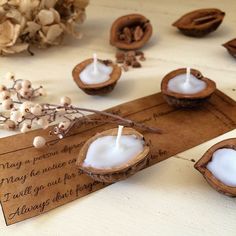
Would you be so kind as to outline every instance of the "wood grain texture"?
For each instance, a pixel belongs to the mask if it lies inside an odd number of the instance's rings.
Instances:
[[[0,58],[1,77],[8,71],[15,71],[19,77],[33,80],[37,84],[43,83],[49,92],[47,99],[56,103],[61,95],[69,95],[75,103],[93,108],[104,109],[140,97],[155,93],[160,91],[160,80],[169,72],[180,67],[190,66],[199,70],[208,77],[216,81],[217,87],[236,101],[235,59],[220,45],[235,37],[236,11],[235,0],[208,0],[204,1],[184,0],[149,0],[145,1],[137,0],[122,0],[118,1],[100,0],[91,0],[87,20],[83,26],[84,38],[79,41],[69,39],[60,47],[41,51],[35,50],[36,55],[32,58],[27,55]],[[210,146],[223,139],[236,136],[236,130],[198,146],[141,172],[127,180],[108,187],[103,190],[33,219],[10,227],[6,227],[2,213],[0,213],[0,220],[1,236],[24,235],[59,235],[159,235],[221,235],[234,236],[236,231],[235,221],[236,215],[236,200],[221,195],[210,188],[200,174],[194,170],[192,162],[188,161],[193,158],[197,160]],[[79,90],[72,80],[71,71],[78,62],[90,57],[95,50],[101,59],[114,58],[115,49],[109,45],[109,31],[112,21],[122,15],[136,12],[141,13],[150,19],[153,24],[154,35],[144,49],[147,59],[142,69],[136,69],[123,74],[121,79],[114,91],[109,96],[101,97],[90,97]],[[227,13],[222,24],[217,31],[202,39],[193,39],[180,34],[171,24],[186,12],[199,8],[216,7]],[[10,134],[1,132],[2,136]],[[61,86],[57,86],[59,81]]]

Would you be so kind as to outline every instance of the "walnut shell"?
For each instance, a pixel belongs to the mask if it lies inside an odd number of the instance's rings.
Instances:
[[[201,9],[190,12],[184,15],[179,19],[175,22],[174,21],[173,26],[177,27],[182,33],[188,36],[198,37],[202,37],[216,30],[219,26],[223,20],[225,13],[218,9],[212,8],[208,8],[210,9]]]
[[[194,94],[184,94],[173,92],[168,90],[168,82],[177,75],[186,73],[186,69],[184,68],[180,68],[169,73],[164,77],[161,83],[161,90],[164,98],[167,102],[169,105],[182,108],[189,108],[199,106],[210,98],[210,97],[214,92],[216,90],[216,86],[215,82],[203,76],[200,71],[193,69],[191,69],[191,74],[193,75],[200,80],[204,81],[207,85],[205,89],[204,90]]]
[[[96,84],[85,84],[81,81],[80,76],[80,74],[85,68],[87,66],[93,62],[93,59],[91,58],[82,62],[75,66],[72,72],[73,78],[76,83],[80,89],[82,89],[86,94],[93,95],[102,95],[111,92],[114,88],[121,75],[122,70],[121,69],[118,65],[113,63],[109,61],[107,62],[108,61],[98,60],[101,62],[105,64],[113,67],[113,70],[111,74],[110,75],[110,79],[102,83]]]
[[[219,192],[231,197],[236,197],[236,187],[227,186],[215,177],[206,167],[209,161],[210,162],[211,161],[213,153],[219,149],[224,148],[231,148],[235,150],[236,150],[236,138],[232,138],[220,142],[214,145],[209,149],[207,151],[202,157],[194,166],[203,176],[206,180],[213,188]]]
[[[125,15],[120,17],[113,22],[110,32],[110,44],[120,49],[129,50],[133,50],[138,49],[144,46],[144,45],[150,38],[152,34],[152,26],[150,22],[145,16],[138,14],[128,14],[130,15]]]
[[[234,39],[233,39],[229,41],[222,45],[228,50],[229,54],[231,54],[235,59],[236,57],[236,38]]]
[[[88,148],[89,148],[90,144],[98,138],[101,137],[109,135],[114,136],[118,135],[117,134],[117,128],[108,130],[105,131],[97,134],[89,139],[84,145],[80,151],[76,164],[79,168],[81,170],[92,178],[97,181],[111,183],[119,181],[125,179],[134,174],[148,165],[150,149],[146,142],[145,144],[144,142],[144,147],[143,152],[138,155],[133,159],[123,165],[108,169],[98,169],[91,167],[87,167],[83,165],[83,163],[86,157]],[[123,130],[123,134],[129,135],[130,134],[134,135],[140,139],[143,139],[145,142],[143,135],[131,128],[124,128]]]

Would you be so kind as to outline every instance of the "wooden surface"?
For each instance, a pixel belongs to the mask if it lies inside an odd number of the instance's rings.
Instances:
[[[32,58],[27,55],[22,55],[6,58],[0,58],[1,77],[8,71],[13,71],[21,78],[31,79],[37,84],[44,84],[49,93],[46,99],[56,103],[61,95],[68,95],[73,99],[74,103],[93,108],[103,109],[140,97],[160,91],[160,82],[164,75],[170,71],[180,67],[190,66],[199,70],[208,77],[216,81],[217,87],[236,101],[235,60],[226,51],[221,44],[235,37],[236,11],[236,5],[235,0],[209,0],[203,1],[173,0],[159,1],[149,0],[145,1],[123,0],[118,1],[94,0],[89,6],[87,12],[88,18],[83,26],[84,38],[79,41],[68,39],[62,47],[41,51],[35,51],[36,55]],[[95,193],[40,216],[6,228],[2,213],[0,213],[0,229],[1,235],[73,235],[191,235],[236,235],[236,200],[219,194],[213,190],[193,167],[192,158],[196,160],[212,145],[225,138],[235,137],[236,130],[233,131],[178,155],[147,169],[124,181],[115,184]],[[85,94],[77,88],[72,79],[71,74],[72,69],[78,62],[91,56],[96,51],[99,57],[105,59],[114,57],[115,49],[109,46],[109,29],[112,21],[118,16],[132,12],[138,12],[143,14],[151,20],[154,30],[154,34],[151,40],[144,49],[147,59],[143,64],[143,68],[132,70],[124,74],[114,91],[109,96],[101,97],[91,97]],[[217,31],[206,37],[200,39],[190,38],[182,35],[170,24],[181,15],[191,10],[206,7],[216,7],[226,12],[226,16],[223,23]],[[10,134],[1,132],[2,136]],[[0,83],[4,83],[2,78]]]

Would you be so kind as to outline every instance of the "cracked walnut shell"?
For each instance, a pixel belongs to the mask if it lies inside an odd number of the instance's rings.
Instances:
[[[179,19],[175,22],[174,21],[173,26],[177,27],[182,33],[188,36],[198,37],[202,37],[216,30],[222,22],[225,15],[225,13],[218,9],[212,8],[208,8],[210,9],[199,9],[188,13],[184,15]]]
[[[139,49],[139,48],[143,47],[145,43],[149,40],[152,34],[152,27],[150,22],[145,16],[138,14],[128,14],[130,15],[126,15],[122,16],[115,20],[115,21],[112,25],[110,32],[110,44],[120,49],[129,50]]]
[[[193,69],[192,68],[190,73],[196,77],[196,78],[205,82],[207,87],[203,90],[197,93],[193,94],[184,94],[170,91],[168,88],[168,84],[171,79],[181,74],[187,73],[185,68],[180,68],[169,73],[164,77],[161,83],[161,90],[164,98],[167,102],[170,105],[175,107],[186,108],[196,107],[202,105],[202,102],[203,103],[208,100],[215,91],[216,90],[216,86],[215,82],[203,76],[200,71]]]
[[[103,182],[112,183],[125,179],[134,174],[148,165],[150,154],[150,149],[143,136],[143,135],[138,132],[132,128],[123,128],[123,135],[135,135],[139,139],[144,140],[144,144],[143,151],[133,158],[126,163],[112,168],[100,169],[95,168],[86,166],[83,164],[87,154],[88,149],[91,143],[92,143],[97,139],[101,137],[110,135],[116,137],[118,128],[113,129],[107,130],[97,134],[89,139],[84,145],[80,151],[76,164],[80,170],[81,170],[92,178],[97,181]]]
[[[75,82],[81,90],[83,90],[86,94],[93,95],[102,95],[111,92],[114,88],[117,82],[120,78],[122,71],[120,67],[116,64],[115,64],[108,60],[101,60],[99,59],[100,62],[105,64],[111,66],[113,69],[110,75],[110,79],[104,82],[96,84],[86,84],[82,82],[80,78],[80,74],[87,66],[93,62],[93,61],[92,57],[82,62],[75,66],[72,72],[73,78]]]
[[[233,39],[229,41],[222,45],[228,50],[229,54],[231,54],[235,59],[236,57],[236,38]]]
[[[219,180],[208,170],[206,166],[210,162],[215,151],[216,151],[223,148],[228,148],[236,150],[236,138],[232,138],[220,142],[214,145],[209,149],[207,151],[202,157],[194,166],[203,176],[210,185],[217,191],[225,195],[232,197],[236,197],[236,187],[234,187],[226,185]]]

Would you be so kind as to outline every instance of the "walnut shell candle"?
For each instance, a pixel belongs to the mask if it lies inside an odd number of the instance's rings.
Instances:
[[[205,88],[202,89],[202,90],[195,93],[184,93],[178,92],[171,90],[169,85],[171,80],[181,75],[185,75],[186,74],[186,70],[185,68],[181,68],[173,71],[167,74],[163,79],[161,83],[161,90],[164,98],[170,106],[171,105],[177,107],[189,108],[198,106],[209,99],[212,94],[216,89],[216,85],[215,82],[203,76],[200,72],[200,71],[193,69],[190,70],[191,75],[195,77],[195,79],[200,81],[201,82],[205,83]]]
[[[99,161],[97,165],[91,165],[91,161],[89,165],[88,164],[87,157],[90,146],[94,144],[98,140],[102,138],[107,137],[111,138],[117,135],[118,128],[114,128],[116,129],[111,129],[97,134],[89,139],[84,145],[80,151],[79,156],[76,163],[80,170],[92,177],[93,179],[98,181],[111,183],[119,181],[125,179],[134,174],[138,171],[144,168],[148,163],[150,150],[142,134],[131,128],[124,128],[122,135],[133,138],[142,143],[142,150],[135,154],[133,157],[126,161],[118,164],[107,166],[107,163],[99,163],[102,162],[103,155],[98,158]],[[110,149],[108,161],[113,162],[112,158],[119,158],[111,151],[117,147],[107,142],[106,139],[106,143]],[[132,145],[127,149],[125,149],[127,142],[122,146],[118,148],[124,148],[124,150],[124,151],[130,149],[134,145]],[[104,150],[104,146],[102,146],[100,150]],[[97,150],[96,155],[101,154]]]
[[[184,15],[179,19],[175,22],[174,21],[173,26],[177,27],[182,33],[188,36],[199,37],[200,37],[204,36],[216,30],[222,22],[225,15],[225,13],[218,9],[212,8],[208,8],[210,9],[199,9],[188,13]]]
[[[99,59],[98,61],[106,66],[110,66],[111,68],[111,72],[109,76],[108,80],[105,81],[100,83],[93,83],[95,84],[90,83],[86,83],[81,80],[81,74],[86,68],[88,66],[93,63],[94,58],[91,58],[86,60],[75,66],[72,72],[73,78],[76,83],[80,89],[81,89],[86,93],[90,95],[102,95],[111,92],[114,88],[121,75],[121,69],[118,65],[113,63],[113,62],[106,60],[101,60]]]
[[[203,176],[206,180],[213,188],[219,192],[231,197],[236,197],[236,184],[235,173],[236,165],[235,167],[236,159],[236,138],[231,138],[233,139],[228,139],[220,142],[212,146],[194,166]],[[213,161],[215,161],[214,166],[218,165],[217,170],[208,164],[212,164]],[[217,157],[216,154],[219,154],[219,150],[220,152],[219,161],[213,159]],[[230,151],[231,158],[226,158],[229,151]],[[234,174],[231,179],[229,178],[232,173]],[[215,176],[213,173],[211,172],[215,172]]]
[[[229,41],[222,45],[228,50],[229,54],[231,54],[235,59],[236,57],[236,38],[234,39],[233,39]]]
[[[152,34],[152,27],[150,21],[144,16],[140,14],[128,14],[130,15],[125,15],[118,18],[112,25],[110,32],[110,44],[120,49],[131,50],[138,49],[142,47],[150,38]]]

